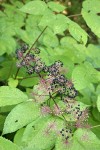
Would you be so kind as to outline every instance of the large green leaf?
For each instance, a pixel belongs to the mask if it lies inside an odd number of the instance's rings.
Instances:
[[[28,127],[26,130],[27,136],[29,140],[30,137],[28,137],[29,136],[31,135],[31,141],[29,142],[28,147],[29,148],[33,146],[33,145],[36,146],[42,150],[46,149],[46,150],[53,147],[55,143],[55,141],[60,130],[64,127],[64,123],[62,119],[52,117],[50,118],[44,118],[44,119],[42,118],[35,123],[34,122],[32,126],[32,124],[29,126]],[[31,133],[32,131],[32,134],[27,134],[29,133],[27,132]],[[34,150],[33,148],[30,150]],[[25,134],[24,137],[25,139]]]
[[[23,92],[16,88],[7,86],[4,86],[0,87],[0,107],[3,106],[12,105],[20,103],[24,101],[28,100],[28,99],[27,95],[23,93]]]
[[[87,24],[91,29],[94,33],[95,34],[100,38],[100,0],[93,0],[89,1],[91,0],[87,0],[83,2],[83,4],[82,15]]]
[[[42,1],[37,0],[33,0],[35,1],[32,1],[23,6],[20,10],[23,12],[30,14],[39,15],[43,15],[43,14],[47,7],[46,3]]]
[[[0,137],[0,150],[21,150],[17,145],[6,139],[2,137]]]
[[[33,103],[35,102],[29,101],[28,102],[22,103],[18,105],[14,108],[12,110],[8,115],[6,118],[4,125],[3,132],[3,134],[5,134],[13,132],[21,128],[34,120],[40,115],[39,106],[36,104]]]

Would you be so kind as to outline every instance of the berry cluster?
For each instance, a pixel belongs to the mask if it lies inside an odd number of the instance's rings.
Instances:
[[[41,59],[36,55],[40,53],[40,50],[37,48],[32,49],[32,52],[28,53],[27,50],[29,49],[28,45],[26,45],[24,44],[20,49],[16,50],[16,55],[18,60],[17,65],[17,67],[22,68],[20,67],[25,67],[27,69],[27,73],[30,74],[36,73],[39,74],[43,71],[44,72],[46,72],[47,69],[45,63],[41,61]]]
[[[60,131],[60,133],[65,140],[68,140],[71,136],[72,138],[73,134],[72,129],[64,128]]]
[[[69,84],[69,82],[66,78],[65,76],[60,73],[61,67],[63,67],[63,63],[60,61],[55,61],[52,65],[48,66],[43,62],[40,57],[36,55],[40,53],[40,50],[37,48],[32,49],[32,52],[28,53],[29,52],[25,52],[28,50],[29,46],[24,44],[21,48],[16,51],[16,54],[19,61],[18,60],[17,65],[18,67],[22,67],[22,66],[26,68],[27,69],[27,73],[30,74],[36,73],[36,74],[40,75],[42,71],[43,72],[46,73],[51,79],[52,77],[52,82],[51,82],[48,90],[50,90],[50,92],[55,92],[61,96],[61,97],[66,96],[71,98],[75,98],[77,94],[77,92],[74,87],[73,84]]]

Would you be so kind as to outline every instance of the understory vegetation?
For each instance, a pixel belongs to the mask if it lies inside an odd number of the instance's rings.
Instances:
[[[0,10],[0,150],[100,150],[100,75],[100,0],[62,0],[58,1],[48,0],[1,0]]]

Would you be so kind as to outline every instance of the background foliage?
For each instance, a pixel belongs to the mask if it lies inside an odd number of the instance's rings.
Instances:
[[[62,150],[80,150],[78,149],[87,150],[99,150],[100,148],[100,87],[100,41],[100,0],[86,0],[81,1],[79,0],[53,1],[45,0],[47,1],[35,0],[1,0],[0,23],[0,86],[0,130],[1,134],[0,139],[0,149],[3,150]],[[41,119],[41,113],[39,109],[39,105],[33,104],[32,97],[30,93],[34,90],[34,85],[39,84],[39,77],[27,74],[24,68],[21,68],[16,79],[15,80],[15,76],[17,71],[16,62],[17,61],[15,52],[17,48],[25,42],[31,46],[38,36],[47,25],[47,28],[38,41],[36,45],[41,51],[40,56],[47,65],[51,65],[55,60],[61,60],[64,64],[64,68],[63,72],[67,78],[73,81],[75,87],[78,91],[78,95],[76,99],[78,103],[82,103],[85,107],[88,106],[89,110],[89,115],[88,124],[91,126],[90,129],[78,128],[80,129],[75,130],[73,137],[67,146],[62,141],[61,137],[54,136],[53,130],[48,137],[43,136],[43,131],[48,127],[48,123],[49,123],[55,120],[52,116],[42,117]],[[63,122],[59,117],[56,121],[57,129],[60,130],[63,126]],[[33,125],[36,128],[33,131]]]

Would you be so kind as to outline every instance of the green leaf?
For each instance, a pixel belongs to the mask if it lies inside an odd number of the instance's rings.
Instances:
[[[15,106],[16,105],[8,105],[0,108],[0,113],[7,113],[11,111]]]
[[[100,141],[93,132],[87,129],[78,129],[78,131],[77,129],[74,135],[74,136],[81,145],[83,146],[84,150],[91,150],[91,149],[95,150],[99,150],[100,148]]]
[[[9,78],[8,81],[8,85],[11,87],[17,87],[18,83],[18,80],[12,79],[14,78]]]
[[[60,52],[64,52],[63,56],[64,55],[70,59],[71,59],[71,61],[75,63],[79,63],[79,64],[84,61],[85,61],[86,57],[86,47],[82,44],[77,43],[77,41],[71,37],[67,36],[67,37],[62,38],[60,42],[62,46],[61,45],[61,49],[62,51]]]
[[[32,1],[23,6],[20,10],[20,11],[30,14],[39,15],[43,15],[45,10],[46,10],[47,6],[45,2],[37,0],[33,0],[35,1]]]
[[[99,68],[100,64],[100,59],[99,61],[100,57],[100,47],[97,45],[89,44],[86,51],[87,56],[89,60],[89,63],[90,61],[92,65],[93,63],[94,68]]]
[[[93,0],[89,1],[91,0],[87,0],[83,2],[83,4],[82,15],[87,24],[91,29],[94,33],[96,35],[100,38],[100,14],[99,16],[100,10],[100,1],[98,0]]]
[[[86,62],[84,65],[80,65],[76,67],[73,71],[72,76],[74,84],[76,89],[79,90],[83,89],[88,86],[91,82],[96,83],[100,80],[99,77],[99,72],[95,70],[91,64]]]
[[[2,131],[4,123],[6,116],[2,115],[0,115],[0,131]]]
[[[38,135],[38,133],[41,129],[45,124],[46,124],[47,120],[48,122],[51,116],[47,116],[45,117],[40,117],[38,118],[34,121],[26,126],[22,139],[22,143],[23,142],[27,144],[32,140],[32,138],[36,136],[37,133]]]
[[[0,87],[0,107],[3,106],[12,105],[20,103],[24,101],[28,100],[27,94],[26,96],[22,91],[19,90],[19,89],[7,86],[4,86]]]
[[[98,86],[96,88],[96,95],[99,95],[100,93],[100,84],[98,84]]]
[[[100,131],[100,122],[96,120],[95,121],[93,116],[89,116],[88,122],[91,127],[92,127],[91,130],[100,140],[100,133],[99,135]]]
[[[99,113],[100,111],[100,94],[97,99],[97,106]]]
[[[34,131],[32,140],[30,142],[28,145],[28,148],[32,147],[33,145],[36,146],[42,150],[46,149],[46,150],[53,147],[55,143],[55,141],[57,137],[58,132],[63,128],[64,124],[63,120],[58,118],[50,117],[52,118],[47,119],[47,121],[44,121],[44,124],[41,123],[43,122],[41,117],[41,121],[38,120],[38,124],[37,122],[36,125],[34,123],[33,127],[33,131]],[[35,150],[33,149],[32,149],[30,150]]]
[[[3,132],[3,134],[5,134],[13,132],[21,128],[34,120],[40,115],[39,106],[36,104],[33,103],[35,102],[29,101],[25,103],[22,103],[18,105],[14,108],[12,110],[8,115],[6,118],[4,125]]]
[[[0,137],[0,150],[21,150],[17,145],[13,143],[9,140],[6,139],[2,137]]]
[[[81,66],[77,66],[73,71],[72,76],[75,88],[78,90],[85,89],[83,88],[87,87],[90,82],[91,81],[87,78],[86,80],[86,74],[85,70],[86,72],[85,67]]]
[[[43,40],[43,44],[48,47],[57,47],[59,44],[58,38],[56,36],[56,34],[55,36],[52,32],[51,34],[48,34],[44,35]]]
[[[72,139],[67,142],[64,139],[63,140],[61,136],[60,137],[57,137],[56,144],[55,144],[55,150],[84,150],[83,147],[77,141],[73,140]],[[86,150],[86,149],[85,150]]]
[[[0,70],[0,76],[1,80],[8,80],[8,78],[13,78],[17,71],[16,63],[15,59],[13,60],[6,60],[2,62],[4,63],[0,64],[1,67],[2,65],[2,68]],[[19,72],[19,74],[17,75],[24,77],[26,76],[26,72],[25,68],[22,68]]]
[[[1,50],[0,51],[0,55],[3,55],[6,51],[6,53],[10,54],[15,51],[16,47],[16,43],[14,39],[10,36],[9,37],[9,33],[8,36],[2,35],[2,37],[0,37],[0,44]]]
[[[97,108],[93,108],[92,113],[94,118],[98,121],[100,121],[100,113]]]
[[[66,18],[67,22],[69,31],[72,36],[79,42],[85,45],[86,45],[87,41],[87,33],[84,31],[86,30],[84,30],[76,23],[72,21],[67,17]]]
[[[84,150],[99,150],[100,146],[100,141],[92,131],[85,129],[78,129],[74,134],[73,138],[71,140],[70,138],[68,142],[64,141],[65,140],[60,137],[58,137],[56,143],[56,148],[54,149],[59,150],[68,150],[66,149],[71,150],[81,150],[79,149]]]
[[[37,77],[32,76],[34,77],[29,76],[31,77],[24,79],[20,81],[20,85],[26,87],[31,87],[35,85],[39,82],[39,78]]]
[[[16,133],[14,137],[14,142],[16,145],[21,146],[22,144],[22,138],[25,128],[20,128],[22,129],[19,129]]]
[[[49,8],[56,12],[62,12],[66,7],[56,2],[48,2],[48,4],[46,4],[50,7]]]
[[[57,14],[59,15],[56,15],[56,19],[52,24],[52,28],[54,32],[54,34],[58,34],[62,33],[69,28],[68,27],[67,21],[65,16],[61,14]]]
[[[52,28],[52,23],[55,22],[56,18],[56,16],[53,12],[48,9],[47,9],[44,14],[39,21],[40,21],[39,24],[39,26],[44,26],[42,27],[49,26]],[[48,18],[48,16],[49,16],[49,17]]]

